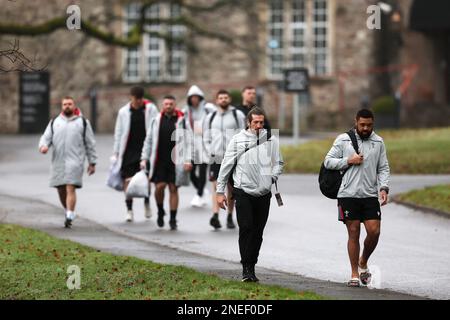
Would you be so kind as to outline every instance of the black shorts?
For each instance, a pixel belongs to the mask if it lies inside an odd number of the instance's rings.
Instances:
[[[381,213],[380,204],[377,198],[338,198],[338,220],[344,222],[344,224],[346,220],[357,220],[361,221],[372,220],[381,220]]]
[[[124,179],[130,178],[140,171],[140,162],[134,162],[136,163],[125,164],[127,165],[122,165],[121,170],[121,177]]]
[[[217,181],[219,175],[221,164],[216,163],[212,163],[211,165],[210,163],[209,177],[209,181],[214,182],[212,181]]]
[[[171,161],[167,161],[169,162],[159,162],[156,166],[151,179],[151,182],[156,183],[164,182],[165,183],[170,183],[175,184],[176,178],[175,164]]]

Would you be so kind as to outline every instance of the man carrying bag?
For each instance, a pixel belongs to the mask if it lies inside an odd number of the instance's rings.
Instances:
[[[242,282],[255,282],[259,281],[255,274],[255,265],[258,259],[260,249],[263,239],[263,233],[269,214],[272,184],[277,181],[284,164],[279,149],[279,143],[275,136],[268,137],[268,131],[263,129],[265,115],[262,109],[255,107],[247,114],[247,130],[243,130],[232,138],[226,150],[221,166],[217,182],[217,204],[224,209],[228,204],[228,200],[225,195],[225,189],[231,174],[233,178],[233,197],[235,198],[237,219],[239,228],[239,246],[243,271]]]

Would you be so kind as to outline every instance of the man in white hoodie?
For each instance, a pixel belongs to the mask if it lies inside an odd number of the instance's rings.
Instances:
[[[203,129],[202,124],[205,117],[216,110],[216,107],[212,104],[205,101],[203,91],[198,86],[194,85],[189,88],[187,99],[187,105],[183,108],[184,118],[183,125],[193,138],[192,141],[192,152],[189,156],[192,163],[190,174],[191,181],[198,192],[191,202],[191,206],[196,207],[201,207],[207,204],[204,195],[208,162],[208,155],[203,143]]]
[[[158,108],[151,102],[144,99],[144,89],[141,87],[132,87],[130,93],[130,101],[119,110],[116,121],[114,136],[114,140],[113,161],[120,161],[121,167],[121,175],[124,181],[124,192],[126,192],[128,185],[131,179],[136,173],[140,171],[140,158],[143,145],[146,135],[149,130],[151,122],[158,114]],[[132,222],[134,218],[132,209],[133,199],[126,197],[125,201],[127,209],[126,222]],[[147,219],[151,217],[149,198],[144,198],[144,204],[145,216]]]
[[[233,178],[233,196],[236,202],[236,211],[239,228],[239,247],[243,269],[242,282],[255,282],[259,281],[255,274],[255,265],[258,259],[260,249],[263,239],[263,233],[269,214],[272,184],[277,182],[279,176],[282,172],[284,163],[279,150],[279,143],[277,138],[271,135],[269,131],[263,128],[265,121],[265,113],[261,108],[255,107],[247,114],[247,123],[248,129],[242,131],[234,136],[229,143],[224,156],[217,181],[217,203],[222,209],[230,205],[229,200],[225,195],[225,189],[231,174]]]

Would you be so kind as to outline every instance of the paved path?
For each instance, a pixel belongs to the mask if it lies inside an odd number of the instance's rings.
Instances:
[[[107,252],[119,255],[133,256],[159,263],[187,266],[202,272],[233,280],[240,280],[241,264],[172,248],[151,242],[138,240],[126,233],[114,232],[105,227],[90,220],[79,218],[76,227],[68,230],[62,227],[60,221],[60,209],[41,201],[0,195],[0,223],[12,223],[40,230],[59,238],[71,240]],[[257,267],[256,271],[262,283],[283,286],[298,291],[311,291],[324,296],[328,299],[375,300],[381,299],[386,300],[414,300],[423,298],[385,290],[370,290],[366,288],[348,288],[339,283],[308,278],[289,273]]]
[[[269,269],[343,284],[348,278],[349,269],[346,249],[346,231],[341,223],[337,222],[337,211],[335,202],[322,197],[317,188],[317,177],[313,175],[284,175],[279,185],[286,205],[279,209],[273,201],[258,266]],[[450,219],[422,213],[394,204],[388,204],[383,211],[382,233],[379,245],[370,262],[378,276],[381,288],[437,299],[450,299],[450,277],[447,272],[450,259]],[[80,216],[102,224],[108,229],[142,240],[185,251],[236,263],[239,259],[237,241],[238,230],[227,230],[213,231],[209,226],[210,208],[196,209],[188,207],[195,190],[191,187],[181,189],[179,216],[179,231],[171,232],[166,225],[162,230],[158,228],[154,217],[147,221],[143,218],[143,206],[141,201],[135,201],[135,223],[127,225],[124,221],[125,206],[123,195],[106,187],[105,183],[112,140],[111,136],[98,136],[99,165],[96,175],[84,179],[85,187],[79,191],[77,211]],[[0,194],[17,196],[44,201],[55,206],[59,206],[56,192],[48,187],[48,177],[50,157],[37,154],[37,136],[1,136],[0,141],[0,173],[3,182],[0,186]],[[394,193],[429,185],[450,182],[450,176],[393,176],[391,189]],[[156,213],[156,207],[152,198],[152,208]],[[59,224],[64,219],[61,210]],[[225,216],[223,212],[221,218],[223,223]],[[78,227],[76,221],[74,231]]]

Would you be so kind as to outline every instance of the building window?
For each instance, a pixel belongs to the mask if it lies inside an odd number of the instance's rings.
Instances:
[[[269,0],[268,44],[267,48],[268,64],[268,76],[272,79],[277,80],[282,79],[283,69],[287,68],[304,67],[308,68],[312,75],[320,76],[330,73],[329,50],[329,20],[328,13],[329,7],[326,0]]]
[[[183,37],[186,32],[186,28],[181,25],[173,25],[151,24],[146,26],[146,31],[150,32],[144,34],[141,45],[137,48],[129,49],[124,49],[124,65],[123,80],[126,82],[183,82],[186,78],[186,51],[184,45],[174,42],[166,42],[166,40],[152,35],[155,33],[171,35],[174,39]],[[145,14],[147,19],[165,19],[178,17],[181,13],[181,9],[179,5],[175,4],[169,4],[156,3],[149,7]],[[124,29],[125,33],[129,32],[140,14],[140,5],[136,3],[132,3],[125,6],[126,23]]]

